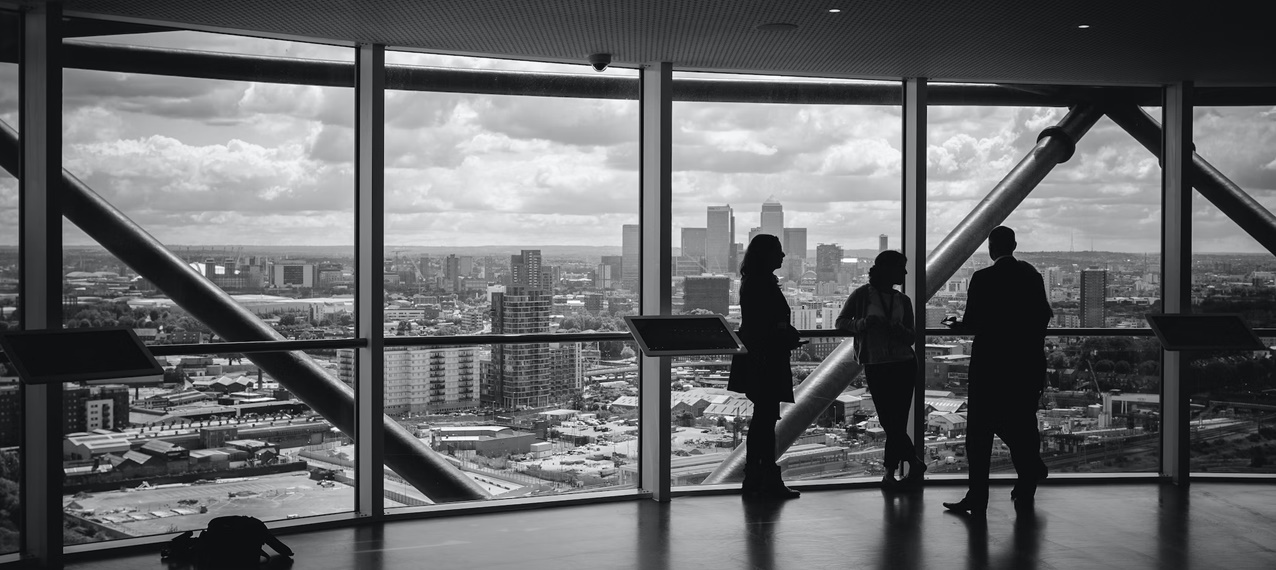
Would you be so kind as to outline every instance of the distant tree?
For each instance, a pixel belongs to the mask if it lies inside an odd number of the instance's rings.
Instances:
[[[295,326],[297,323],[297,319],[295,315],[291,314],[285,314],[280,318],[279,325],[287,327],[291,326]]]
[[[1111,360],[1104,359],[1094,363],[1094,371],[1101,373],[1109,373],[1114,371],[1115,365]]]
[[[1152,376],[1159,375],[1160,371],[1160,362],[1153,360],[1147,360],[1140,362],[1137,368],[1139,375]]]
[[[1120,360],[1115,363],[1114,367],[1114,371],[1118,374],[1128,374],[1131,372],[1132,368],[1129,362],[1124,360]]]

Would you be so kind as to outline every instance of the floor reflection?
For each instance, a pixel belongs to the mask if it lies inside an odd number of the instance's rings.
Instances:
[[[780,513],[788,501],[777,500],[773,501],[751,501],[743,500],[746,531],[746,556],[750,568],[757,569],[767,569],[776,568],[775,549],[775,530],[779,523]]]
[[[883,532],[882,549],[877,567],[883,569],[909,569],[922,568],[922,511],[924,503],[924,496],[922,492],[902,493],[883,491],[884,504],[883,509]]]

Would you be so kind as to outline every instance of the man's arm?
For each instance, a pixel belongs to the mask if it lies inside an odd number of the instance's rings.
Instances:
[[[971,278],[967,290],[967,300],[962,320],[950,328],[956,332],[977,333],[985,310],[982,297],[979,293],[982,289],[979,285],[982,281],[978,271]]]
[[[1045,293],[1044,280],[1040,273],[1034,271],[1035,277],[1035,289],[1037,292],[1036,296],[1037,300],[1034,310],[1039,316],[1044,326],[1048,327],[1051,319],[1053,318],[1054,314],[1049,301]]]

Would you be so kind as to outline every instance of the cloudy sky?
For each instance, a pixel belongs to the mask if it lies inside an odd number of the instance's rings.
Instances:
[[[353,90],[67,70],[64,97],[64,165],[163,242],[175,245],[353,244]],[[620,245],[621,224],[638,222],[638,102],[406,92],[389,92],[386,104],[386,243],[393,245]],[[737,241],[745,242],[749,228],[759,224],[760,204],[772,195],[784,205],[787,226],[808,228],[808,244],[837,243],[847,248],[875,248],[879,233],[900,244],[901,118],[898,107],[674,103],[674,242],[681,227],[704,227],[706,206],[731,204],[737,215]],[[1154,158],[1105,117],[1083,138],[1073,159],[1055,169],[1007,223],[1018,229],[1022,249],[1156,252],[1159,240],[1159,168]],[[1063,109],[963,107],[932,107],[928,124],[929,242],[933,247],[1032,147],[1039,132],[1062,118]],[[1197,109],[1197,151],[1267,206],[1276,210],[1276,107]],[[112,37],[111,42],[228,52],[353,61],[349,48],[188,32]],[[1199,251],[1259,251],[1259,246],[1198,197],[1194,247]],[[443,67],[512,69],[593,74],[585,67],[389,52],[388,62]],[[16,244],[16,182],[0,173],[0,244]],[[0,119],[16,122],[16,66],[0,65]],[[67,243],[90,243],[90,239],[68,224]],[[636,78],[634,70],[612,69],[606,73]]]

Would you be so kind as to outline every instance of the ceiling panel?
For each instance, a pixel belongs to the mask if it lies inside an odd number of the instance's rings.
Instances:
[[[1228,11],[1164,2],[1074,0],[1027,2],[1019,0],[551,0],[498,1],[488,0],[199,0],[65,0],[67,13],[251,33],[311,38],[341,42],[368,42],[431,51],[584,63],[588,53],[611,52],[617,65],[635,65],[655,61],[672,61],[678,69],[870,78],[926,77],[937,80],[1091,84],[1155,84],[1189,79],[1203,85],[1276,85],[1276,67],[1260,3],[1238,4]],[[762,31],[758,24],[785,23],[797,25],[790,31]]]

